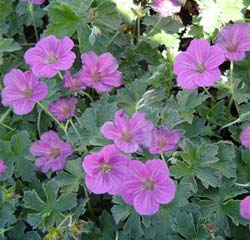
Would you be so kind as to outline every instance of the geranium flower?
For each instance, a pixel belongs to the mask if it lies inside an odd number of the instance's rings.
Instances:
[[[86,173],[85,182],[88,189],[97,194],[108,193],[114,195],[119,194],[126,170],[128,165],[129,159],[122,155],[120,151],[113,145],[108,145],[103,147],[101,151],[97,153],[93,153],[89,155],[85,156],[82,165],[83,169]]]
[[[141,215],[151,215],[156,213],[159,209],[159,204],[167,204],[172,201],[175,195],[176,187],[173,180],[169,176],[169,171],[166,163],[159,159],[155,159],[151,160],[148,160],[145,164],[139,161],[135,160],[130,161],[123,182],[122,186],[121,195],[125,202],[134,206],[135,210]]]
[[[0,160],[0,176],[1,176],[6,172],[7,168],[7,167],[4,161],[2,160]]]
[[[186,52],[182,52],[175,58],[174,65],[174,72],[177,76],[177,84],[184,89],[190,89],[188,90],[194,89],[200,87],[207,87],[211,86],[220,79],[221,73],[219,69],[219,65],[220,65],[225,61],[225,57],[223,51],[220,47],[216,46],[210,46],[207,40],[202,39],[197,40],[192,40]]]
[[[107,122],[102,126],[100,130],[104,137],[114,142],[117,147],[122,151],[126,153],[132,153],[137,151],[141,149],[141,147],[146,147],[150,144],[152,136],[151,131],[153,127],[153,123],[147,119],[146,114],[142,113],[135,113],[131,118],[122,110],[118,110],[115,114],[114,122]]]
[[[234,23],[236,24],[231,24],[221,29],[215,41],[215,44],[220,47],[223,51],[225,55],[226,58],[233,61],[239,61],[244,59],[245,57],[245,53],[246,51],[250,51],[250,24],[246,23]]]
[[[2,104],[5,106],[9,106],[13,107],[14,112],[18,115],[22,115],[30,113],[33,109],[36,103],[37,102],[44,99],[48,93],[48,87],[44,82],[40,82],[37,77],[35,77],[31,71],[22,72],[21,70],[16,69],[12,69],[9,73],[5,75],[4,79],[4,83],[5,87],[3,89],[1,93],[2,99]]]
[[[46,1],[44,0],[22,0],[19,2],[31,2],[36,5],[40,5],[44,3]]]
[[[88,87],[94,88],[99,92],[107,92],[111,91],[113,87],[120,87],[122,83],[122,74],[121,72],[117,70],[118,66],[118,63],[111,53],[105,53],[99,56],[97,55],[92,51],[89,52],[84,54],[81,57],[83,65],[82,76],[83,80]]]
[[[250,196],[248,196],[244,198],[240,203],[240,215],[244,218],[248,220],[250,220]]]
[[[73,154],[73,150],[72,145],[68,143],[61,140],[57,134],[57,133],[51,130],[47,132],[46,132],[41,135],[41,140],[36,141],[31,144],[30,149],[30,153],[34,156],[38,157],[35,164],[39,171],[46,173],[51,170],[52,171],[58,171],[63,169],[66,163],[66,158],[71,155]]]
[[[49,105],[49,109],[58,120],[63,121],[70,118],[75,116],[76,114],[76,104],[79,102],[77,98],[74,97],[69,99],[64,97],[62,97],[57,101],[53,102]]]
[[[152,9],[156,12],[158,12],[161,17],[164,17],[171,16],[175,13],[179,12],[181,8],[181,4],[177,1],[179,0],[154,0],[154,2],[152,6],[151,4]]]
[[[161,153],[161,152],[174,150],[176,147],[181,137],[181,133],[179,131],[175,130],[171,131],[167,129],[163,126],[159,126],[161,127],[155,127],[152,131],[152,140],[150,145],[149,146],[149,152],[153,154]]]
[[[57,39],[54,35],[50,35],[41,40],[32,48],[26,51],[24,57],[26,63],[30,65],[33,72],[37,77],[46,77],[50,78],[56,75],[59,70],[67,70],[71,68],[76,57],[76,56],[71,50],[74,45],[73,41],[69,38],[65,37],[62,39]]]
[[[82,90],[86,89],[86,86],[82,79],[82,76],[81,71],[75,74],[76,75],[70,75],[72,74],[68,71],[66,71],[64,76],[63,83],[63,87],[68,89],[73,92],[78,92]]]
[[[240,134],[240,140],[242,144],[243,145],[247,148],[250,148],[250,125],[248,125],[244,127]]]

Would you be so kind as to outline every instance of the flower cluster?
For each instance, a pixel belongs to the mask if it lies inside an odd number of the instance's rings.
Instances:
[[[200,87],[210,87],[221,78],[221,74],[219,67],[225,60],[238,61],[244,59],[246,51],[250,51],[250,25],[246,23],[234,23],[236,24],[231,24],[221,29],[215,41],[215,45],[211,46],[207,40],[201,39],[196,40],[192,40],[189,46],[186,51],[181,53],[175,58],[174,65],[174,72],[177,76],[177,85],[185,89],[191,90]]]
[[[24,57],[26,63],[30,65],[31,71],[23,72],[18,69],[12,69],[4,78],[4,87],[1,94],[3,105],[13,107],[14,112],[19,115],[27,114],[31,112],[37,102],[42,100],[48,95],[48,87],[44,82],[40,82],[38,78],[45,77],[50,78],[55,76],[56,74],[60,74],[60,70],[66,71],[63,81],[63,87],[66,88],[75,93],[83,90],[87,87],[95,88],[99,92],[106,92],[111,91],[113,87],[119,87],[122,83],[122,74],[117,70],[118,66],[117,60],[109,53],[105,53],[98,57],[93,51],[82,55],[83,68],[76,74],[72,76],[68,70],[71,68],[75,60],[76,56],[72,49],[74,45],[73,41],[67,37],[58,40],[53,34],[42,39],[33,48],[26,50]],[[64,98],[50,105],[50,109],[57,118],[62,121],[74,116],[76,111],[75,108],[77,101],[76,99],[66,99]]]
[[[58,171],[63,169],[66,163],[66,158],[71,155],[73,154],[73,150],[72,146],[68,143],[66,143],[60,139],[56,132],[55,132],[51,130],[47,132],[46,132],[41,135],[41,140],[36,141],[31,144],[30,149],[30,153],[34,156],[38,157],[36,161],[36,166],[38,170],[44,173],[46,173],[50,171],[50,170],[54,171]]]
[[[137,212],[142,215],[151,215],[157,212],[160,204],[168,204],[174,197],[176,188],[173,180],[169,176],[169,171],[166,163],[159,159],[148,160],[145,164],[136,160],[131,160],[124,156],[122,154],[115,145],[109,145],[102,148],[102,150],[98,153],[93,153],[85,157],[83,161],[82,166],[86,174],[85,182],[87,187],[93,192],[97,194],[104,193],[108,193],[114,195],[121,195],[125,202],[134,206]]]
[[[162,17],[172,16],[174,13],[178,13],[180,11],[181,7],[181,5],[179,1],[177,0],[154,0],[154,2],[151,6],[154,11],[160,13],[158,14]]]
[[[141,150],[144,148],[148,148],[149,152],[155,154],[160,153],[166,151],[175,150],[176,146],[180,139],[181,135],[179,131],[171,131],[167,130],[164,126],[160,126],[159,128],[155,127],[151,121],[147,119],[146,114],[142,113],[136,113],[130,118],[124,110],[119,110],[115,113],[114,122],[107,122],[102,126],[100,130],[104,137],[111,141],[122,151],[126,153],[133,153]]]
[[[86,185],[93,193],[108,193],[114,195],[121,195],[125,202],[134,206],[135,210],[142,215],[151,215],[157,212],[160,204],[168,204],[174,197],[176,188],[174,182],[169,176],[169,171],[166,163],[159,159],[148,160],[145,164],[136,160],[131,160],[124,156],[121,152],[128,153],[134,153],[146,147],[150,153],[156,154],[175,149],[179,141],[181,136],[180,132],[176,130],[172,131],[168,130],[163,126],[158,127],[154,127],[153,123],[148,119],[145,113],[136,113],[130,118],[124,110],[119,110],[115,113],[114,122],[106,122],[101,128],[101,133],[115,144],[106,146],[98,153],[92,153],[84,158],[82,166],[86,174]]]

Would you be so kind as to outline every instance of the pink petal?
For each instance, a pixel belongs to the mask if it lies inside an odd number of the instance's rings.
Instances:
[[[136,195],[134,199],[134,207],[137,212],[141,215],[152,215],[156,213],[159,209],[159,204],[152,199],[151,192],[143,191],[142,191]]]

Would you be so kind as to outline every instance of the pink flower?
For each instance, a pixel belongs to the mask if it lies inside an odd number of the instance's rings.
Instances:
[[[34,76],[31,71],[22,72],[21,70],[16,69],[12,69],[9,73],[5,75],[4,80],[4,84],[5,86],[1,93],[2,99],[2,104],[5,106],[9,106],[13,107],[14,112],[18,115],[22,115],[30,113],[33,109],[36,103],[37,102],[44,99],[48,93],[48,89],[47,85],[43,82],[39,82],[38,78]]]
[[[47,132],[46,132],[41,135],[41,140],[36,141],[31,144],[30,149],[30,153],[34,156],[38,157],[36,161],[36,166],[38,170],[44,173],[46,173],[50,170],[54,171],[58,171],[63,169],[66,163],[66,158],[71,155],[73,154],[73,149],[71,145],[71,144],[65,142],[60,139],[56,132],[55,132],[51,130]]]
[[[40,5],[44,3],[46,1],[44,0],[22,0],[19,2],[32,2],[33,4]]]
[[[64,76],[63,83],[63,87],[68,89],[73,92],[78,92],[82,90],[86,89],[85,83],[83,82],[82,77],[81,71],[72,76],[70,72],[68,71],[67,70]]]
[[[7,167],[4,161],[2,160],[0,160],[0,176],[1,176],[6,172],[7,168]]]
[[[175,13],[179,12],[181,8],[181,5],[178,0],[154,0],[154,2],[152,6],[151,4],[152,9],[156,12],[158,12],[161,17],[164,17],[171,16]]]
[[[169,171],[168,167],[166,163],[159,159],[154,159],[152,160],[148,160],[145,164],[139,161],[135,160],[130,161],[123,182],[122,188],[121,195],[126,202],[134,206],[135,210],[141,215],[151,215],[156,213],[159,209],[159,204],[167,204],[172,201],[175,195],[176,187],[174,182],[169,176]]]
[[[103,147],[101,151],[97,153],[93,153],[89,155],[85,156],[82,165],[83,168],[86,173],[85,182],[88,189],[97,194],[108,193],[114,195],[119,194],[122,183],[126,172],[129,159],[122,155],[118,149],[113,145],[108,145]]]
[[[250,148],[250,125],[246,125],[248,126],[245,126],[240,134],[240,140],[243,145],[247,148]]]
[[[136,150],[141,150],[141,146],[147,147],[150,143],[152,138],[151,131],[153,127],[153,123],[147,119],[146,114],[142,113],[135,113],[131,118],[122,110],[120,110],[115,113],[115,117],[114,122],[107,122],[102,126],[100,130],[104,137],[114,142],[117,147],[122,151],[126,153],[132,153],[138,151]]]
[[[233,61],[239,61],[244,59],[246,51],[250,51],[250,24],[246,23],[234,23],[236,24],[231,24],[221,29],[215,41],[215,44],[220,47],[223,51],[225,55],[226,58]]]
[[[37,77],[46,77],[50,78],[56,75],[59,70],[67,70],[71,68],[76,57],[76,56],[71,50],[74,45],[73,41],[67,37],[65,37],[62,39],[58,39],[53,35],[51,35],[39,41],[34,48],[32,48],[26,51],[24,57],[26,63],[30,65],[33,72]]]
[[[77,98],[74,97],[69,99],[63,97],[58,100],[59,101],[52,102],[49,106],[49,111],[53,113],[53,114],[58,120],[63,121],[70,118],[75,116],[76,114],[76,104],[79,102]]]
[[[181,133],[179,131],[175,130],[171,131],[166,129],[164,126],[159,126],[161,127],[155,127],[152,131],[152,139],[151,143],[149,147],[149,152],[153,154],[161,153],[161,152],[174,150],[176,147],[181,137]]]
[[[111,53],[105,53],[99,56],[97,55],[92,51],[91,51],[87,53],[86,53],[81,56],[83,67],[82,74],[83,80],[88,87],[94,88],[99,92],[107,92],[111,91],[113,87],[117,87],[121,86],[122,82],[122,74],[121,72],[117,70],[118,66],[118,63]]]
[[[240,203],[240,215],[244,218],[248,220],[250,220],[250,196],[248,196],[244,198]]]
[[[202,38],[198,40],[192,40],[186,52],[181,53],[175,58],[174,65],[174,72],[177,76],[177,84],[184,89],[190,89],[188,90],[194,89],[200,87],[207,87],[211,86],[220,79],[221,73],[219,69],[219,65],[223,63],[225,59],[223,51],[220,47],[216,46],[210,46],[208,42]]]

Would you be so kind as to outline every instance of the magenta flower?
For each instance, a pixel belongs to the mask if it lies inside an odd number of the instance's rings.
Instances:
[[[36,166],[38,170],[44,173],[46,173],[51,170],[52,171],[58,171],[63,169],[66,163],[66,158],[71,155],[73,154],[73,150],[72,145],[68,143],[61,140],[57,134],[57,133],[51,130],[47,132],[46,132],[41,135],[41,140],[36,141],[31,144],[30,149],[30,153],[34,156],[38,157],[36,161]]]
[[[7,167],[4,161],[2,160],[0,160],[0,176],[1,176],[6,172],[7,168]]]
[[[81,71],[75,74],[76,75],[70,75],[72,74],[68,71],[66,71],[64,76],[63,83],[63,87],[68,89],[73,92],[78,92],[82,90],[86,89],[85,83],[83,82],[82,77]]]
[[[125,202],[134,205],[135,210],[141,215],[151,215],[156,213],[159,209],[159,204],[167,204],[172,201],[175,195],[176,187],[174,182],[169,176],[169,171],[168,167],[166,163],[159,159],[155,159],[151,160],[148,160],[145,164],[139,161],[135,160],[130,161],[123,182],[121,194]]]
[[[50,78],[56,75],[59,70],[67,70],[71,68],[76,57],[76,56],[71,50],[74,45],[73,41],[69,38],[65,37],[62,39],[58,39],[53,35],[51,35],[39,41],[34,48],[32,48],[26,51],[24,57],[26,63],[30,65],[33,72],[37,77],[46,77]]]
[[[152,6],[151,4],[152,9],[156,12],[158,12],[161,17],[164,17],[171,16],[175,13],[179,12],[181,8],[181,5],[178,0],[154,0],[154,2]]]
[[[105,53],[99,56],[97,55],[92,51],[89,52],[84,54],[81,57],[83,65],[82,76],[83,80],[88,87],[94,88],[99,92],[107,92],[111,91],[113,87],[117,87],[121,86],[122,82],[122,73],[116,69],[118,68],[118,63],[111,53]]]
[[[108,193],[114,195],[119,194],[122,183],[126,172],[129,159],[122,155],[120,151],[113,145],[108,145],[103,147],[101,151],[97,153],[93,153],[89,155],[85,156],[83,161],[82,166],[85,172],[86,172],[85,183],[89,190],[97,194]]]
[[[219,65],[223,63],[225,59],[223,51],[220,47],[216,46],[210,46],[208,42],[202,38],[198,40],[192,40],[186,52],[181,53],[175,58],[174,65],[174,72],[177,76],[177,84],[184,89],[190,89],[188,90],[194,89],[200,87],[207,87],[211,86],[220,79],[221,73],[219,69]]]
[[[244,127],[240,134],[240,140],[242,144],[243,145],[247,148],[250,148],[250,125],[248,125]]]
[[[33,4],[40,5],[44,3],[46,1],[44,0],[21,0],[21,2],[32,2]]]
[[[244,198],[240,203],[240,215],[244,218],[248,220],[250,220],[250,196],[248,196]]]
[[[114,122],[107,122],[102,126],[100,130],[104,137],[114,142],[117,147],[122,151],[126,153],[132,153],[142,149],[140,147],[146,147],[150,144],[152,136],[151,131],[153,128],[153,123],[147,119],[146,114],[142,113],[135,113],[131,118],[122,110],[120,110],[115,113],[115,117]]]
[[[78,102],[79,102],[77,98],[74,97],[69,99],[64,97],[63,97],[58,100],[59,101],[52,102],[49,106],[49,111],[53,113],[53,114],[58,120],[63,121],[70,118],[75,116],[76,114],[76,106]]]
[[[5,75],[4,79],[4,83],[5,87],[3,89],[1,93],[2,99],[2,104],[5,106],[9,106],[13,107],[14,112],[18,115],[22,115],[30,113],[33,109],[36,103],[37,102],[44,99],[48,93],[48,89],[47,85],[43,82],[39,82],[38,78],[34,76],[31,71],[22,72],[21,70],[16,69],[12,69],[9,73]]]
[[[162,153],[160,152],[170,151],[175,149],[181,137],[181,133],[179,131],[175,130],[171,131],[167,129],[163,126],[159,126],[161,127],[155,127],[152,131],[152,139],[151,143],[149,147],[149,152],[153,154]]]
[[[234,23],[236,24],[231,24],[221,29],[215,41],[215,44],[220,47],[223,51],[225,55],[226,58],[233,61],[239,61],[244,59],[246,51],[250,51],[250,24],[246,23]]]

